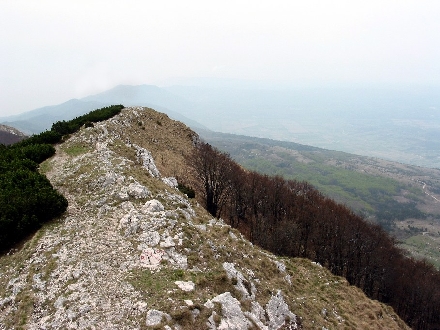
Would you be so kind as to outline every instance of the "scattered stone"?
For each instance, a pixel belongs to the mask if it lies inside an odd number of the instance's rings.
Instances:
[[[147,307],[148,304],[144,302],[139,301],[135,306],[138,310],[142,313],[146,311]]]
[[[207,308],[212,309],[215,307],[213,302],[209,299],[205,302],[204,306]]]
[[[206,225],[202,224],[200,225],[194,225],[194,227],[201,231],[206,231]]]
[[[143,232],[139,237],[139,240],[146,244],[147,245],[153,247],[159,244],[160,240],[160,236],[158,232],[156,231],[145,231],[147,232]]]
[[[45,288],[45,284],[46,282],[41,280],[41,273],[38,273],[33,275],[33,279],[34,285],[33,283],[33,288],[39,290],[44,290]]]
[[[164,211],[164,207],[160,201],[153,199],[153,200],[147,201],[144,205],[142,209],[143,213],[151,213]]]
[[[195,284],[191,281],[186,281],[188,282],[182,281],[176,281],[174,282],[181,290],[186,291],[193,291],[195,288]]]
[[[144,186],[138,183],[131,183],[128,187],[128,192],[127,190],[128,195],[136,199],[146,198],[150,196],[151,194],[149,190]]]
[[[285,273],[286,271],[286,266],[284,265],[285,264],[279,261],[275,261],[275,263],[277,267],[280,272]]]
[[[63,307],[63,304],[66,299],[62,296],[59,296],[56,301],[55,300],[54,307],[57,309],[59,309]]]
[[[163,242],[160,242],[160,246],[163,248],[167,248],[175,246],[175,244],[172,237],[171,236],[167,236]]]
[[[167,259],[173,264],[182,269],[186,269],[187,267],[187,257],[175,251],[174,246],[166,251],[168,257]]]
[[[169,186],[173,188],[177,188],[178,184],[177,179],[173,177],[164,177],[166,178],[162,178],[162,181]]]
[[[130,212],[129,214],[124,215],[124,217],[120,220],[119,224],[119,228],[124,228],[125,226],[125,236],[129,236],[137,233],[139,229],[140,225],[140,219],[138,215],[134,212]]]
[[[158,310],[152,309],[147,312],[146,322],[146,326],[157,326],[161,324],[163,319],[170,321],[171,319],[170,315],[167,314]]]

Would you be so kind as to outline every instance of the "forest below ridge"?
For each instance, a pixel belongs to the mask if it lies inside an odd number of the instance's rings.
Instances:
[[[186,184],[194,186],[199,200],[213,216],[220,217],[227,221],[231,226],[237,228],[254,243],[277,254],[293,257],[304,257],[320,263],[337,275],[344,276],[350,283],[359,287],[370,297],[391,305],[399,316],[412,327],[416,329],[436,329],[440,324],[440,316],[438,312],[440,304],[440,272],[429,262],[412,258],[396,245],[395,240],[378,225],[368,222],[345,206],[325,196],[308,183],[303,181],[286,180],[279,176],[271,176],[244,169],[224,153],[204,142],[200,142],[192,155],[188,155],[188,164],[193,169],[195,180]]]
[[[399,246],[410,252],[412,256],[421,259],[426,258],[440,270],[440,170],[409,165],[376,158],[362,156],[289,142],[238,135],[221,133],[203,130],[197,130],[201,137],[220,150],[227,153],[244,168],[268,175],[278,175],[288,180],[306,181],[326,196],[347,206],[358,215],[371,222],[380,224],[387,232],[397,239]]]

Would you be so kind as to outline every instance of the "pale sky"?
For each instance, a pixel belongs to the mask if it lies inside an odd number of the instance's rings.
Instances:
[[[329,0],[315,1],[238,1],[168,1],[164,0],[146,1],[86,1],[0,0],[0,117],[23,112],[100,92],[120,84],[147,84],[164,85],[173,78],[206,77],[251,80],[295,86],[317,86],[358,84],[440,86],[440,1],[386,1]]]

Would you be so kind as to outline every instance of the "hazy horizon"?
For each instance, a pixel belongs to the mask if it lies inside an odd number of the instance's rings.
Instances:
[[[0,122],[13,126],[27,133],[38,133],[50,128],[53,122],[59,120],[68,120],[94,109],[107,105],[121,103],[127,106],[147,106],[166,113],[172,118],[183,122],[195,129],[204,127],[215,131],[298,143],[333,150],[343,151],[355,154],[376,157],[425,167],[440,168],[440,94],[434,89],[387,89],[345,88],[264,89],[242,84],[234,85],[228,81],[225,86],[223,81],[203,79],[205,87],[193,87],[194,80],[189,86],[178,85],[162,88],[152,85],[121,85],[96,95],[91,95],[85,98],[39,109],[14,117],[0,117]]]
[[[6,1],[0,3],[0,39],[2,43],[0,54],[0,117],[21,113],[45,106],[59,104],[73,98],[81,98],[104,91],[121,84],[137,85],[146,84],[162,86],[200,84],[216,81],[235,87],[251,86],[264,89],[335,88],[419,89],[432,88],[440,91],[440,40],[436,34],[440,29],[440,3],[435,1],[402,2],[396,1],[371,1],[363,4],[349,1],[266,2],[255,3],[248,1],[221,2],[175,1],[143,3],[135,1],[93,2],[53,1]]]

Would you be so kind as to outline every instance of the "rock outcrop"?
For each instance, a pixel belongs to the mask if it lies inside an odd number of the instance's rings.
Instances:
[[[41,165],[41,169],[70,202],[64,217],[46,225],[24,244],[21,249],[0,258],[0,329],[139,329],[143,328],[184,329],[279,329],[382,328],[393,329],[406,328],[405,324],[386,306],[366,298],[359,290],[348,285],[344,279],[331,275],[326,269],[307,260],[279,258],[254,246],[239,233],[218,219],[213,219],[198,203],[177,190],[177,178],[186,175],[184,156],[192,147],[195,136],[186,126],[150,109],[140,108],[127,108],[114,118],[78,132],[59,145],[55,156]]]

